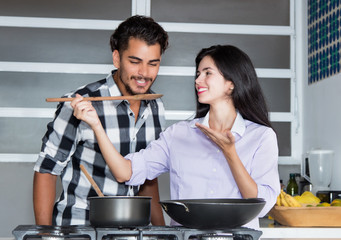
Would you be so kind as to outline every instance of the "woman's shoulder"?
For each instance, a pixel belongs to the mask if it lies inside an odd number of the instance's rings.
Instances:
[[[175,123],[174,123],[168,127],[167,128],[166,130],[170,129],[171,130],[175,130],[192,128],[196,128],[195,125],[196,122],[198,122],[198,119],[193,119],[189,120],[182,120]]]
[[[191,120],[182,120],[172,124],[173,125],[168,126],[163,133],[164,135],[171,136],[176,136],[181,135],[181,136],[192,133],[192,131],[196,129],[195,123],[199,120],[197,119],[193,119]]]
[[[249,120],[245,120],[245,124],[247,131],[252,132],[256,132],[260,135],[264,135],[275,136],[276,138],[276,134],[273,128],[260,124],[254,122]]]

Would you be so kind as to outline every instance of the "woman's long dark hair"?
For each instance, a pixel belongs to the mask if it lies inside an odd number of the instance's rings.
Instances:
[[[233,46],[225,45],[216,45],[201,50],[196,57],[196,69],[197,71],[200,61],[206,56],[210,56],[214,61],[216,66],[226,80],[232,81],[234,85],[234,88],[232,92],[232,97],[235,108],[239,111],[243,118],[265,126],[271,127],[271,122],[270,124],[266,103],[253,65],[248,55],[243,52],[239,49]],[[200,103],[197,98],[196,118],[203,117],[206,115],[210,107],[209,105]]]

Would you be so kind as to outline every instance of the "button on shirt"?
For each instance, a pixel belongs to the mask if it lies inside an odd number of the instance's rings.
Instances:
[[[146,149],[134,154],[130,154],[125,157],[132,161],[133,174],[130,180],[127,184],[134,185],[142,184],[147,179],[153,179],[165,172],[169,172],[170,176],[170,194],[172,199],[215,198],[242,198],[241,194],[231,172],[228,164],[222,152],[215,143],[214,143],[195,126],[196,121],[208,126],[209,113],[204,118],[196,119],[189,121],[182,121],[175,124],[166,129],[160,136],[158,140],[152,142]],[[276,135],[272,129],[244,119],[238,112],[231,131],[235,137],[235,144],[237,153],[247,171],[256,183],[258,188],[258,198],[262,198],[266,200],[266,204],[258,217],[264,216],[272,207],[275,203],[280,190],[278,170],[278,148]],[[259,227],[258,219],[256,218],[244,226],[255,228]]]
[[[70,225],[89,224],[88,197],[97,196],[84,174],[80,172],[79,164],[83,164],[105,195],[135,195],[138,191],[138,187],[127,186],[123,183],[117,183],[105,162],[102,156],[93,131],[85,122],[77,120],[73,115],[73,110],[68,102],[59,104],[53,121],[49,123],[47,132],[43,139],[42,149],[37,160],[34,170],[43,173],[48,173],[61,176],[63,191],[54,208],[53,223],[57,225]],[[158,99],[150,101],[141,101],[139,116],[135,116],[129,107],[129,102],[124,100],[114,101],[96,101],[92,102],[98,114],[104,128],[111,141],[119,152],[123,155],[145,148],[150,141],[158,138],[165,123],[163,102]],[[80,88],[74,92],[68,94],[64,97],[74,96],[76,92],[83,96],[121,96],[120,92],[112,77],[113,71],[107,78]],[[135,124],[135,117],[139,118]]]

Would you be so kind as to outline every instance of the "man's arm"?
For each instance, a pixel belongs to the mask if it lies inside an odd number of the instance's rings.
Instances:
[[[158,182],[157,178],[153,180],[146,180],[146,181],[140,188],[139,195],[142,196],[148,196],[152,197],[151,206],[151,221],[152,225],[155,225],[164,226],[165,224],[163,213],[161,206],[159,203],[160,200],[159,195],[158,186]]]
[[[56,194],[56,184],[57,176],[48,173],[44,173],[34,172],[33,193],[33,200],[34,210],[36,225],[52,225],[52,220],[53,208],[55,200]]]

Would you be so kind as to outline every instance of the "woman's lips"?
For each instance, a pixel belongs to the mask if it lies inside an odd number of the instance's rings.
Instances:
[[[204,87],[199,87],[197,91],[198,93],[199,94],[200,94],[207,91],[209,89]]]

